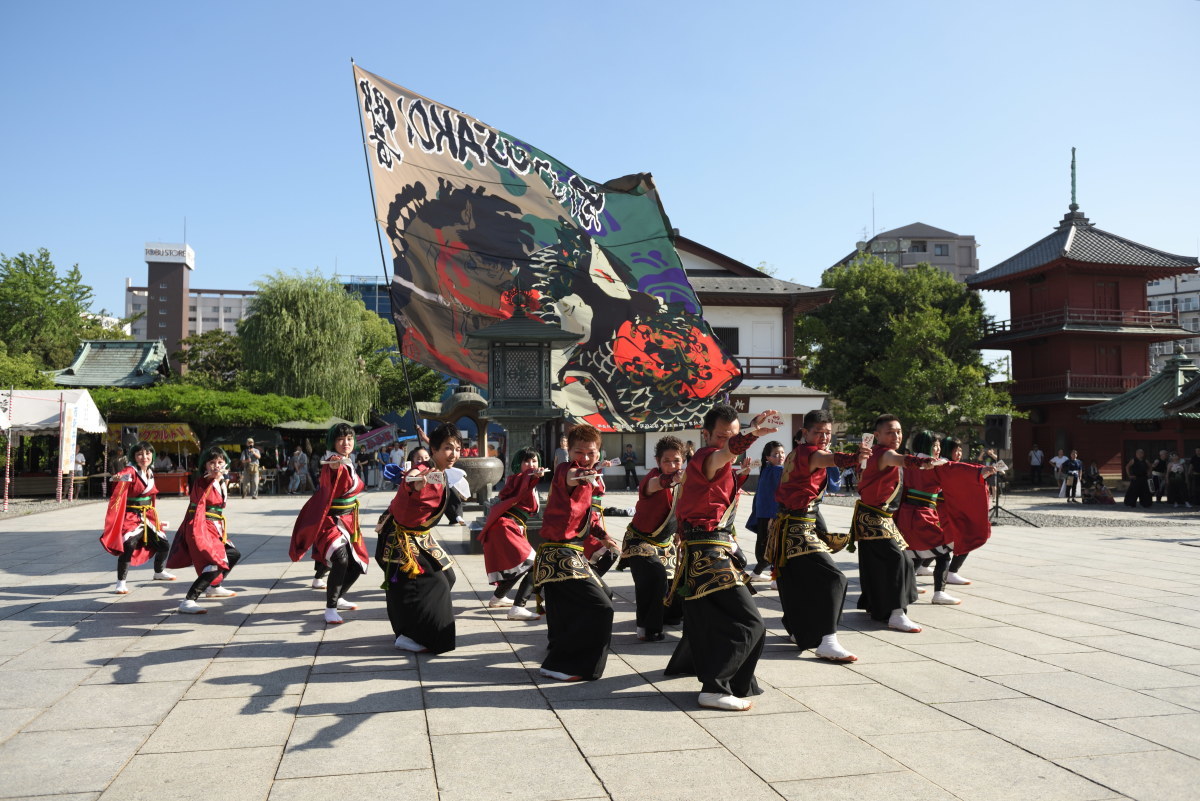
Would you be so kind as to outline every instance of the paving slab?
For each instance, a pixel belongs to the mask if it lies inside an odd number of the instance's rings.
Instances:
[[[235,796],[240,801],[266,801],[282,748],[274,746],[200,751],[168,754],[160,753],[137,754],[101,796],[101,800],[122,801],[209,801],[218,795]]]
[[[917,734],[932,731],[941,731],[972,728],[968,724],[932,706],[915,700],[883,684],[862,684],[839,687],[809,687],[785,688],[784,692],[824,718],[857,736],[910,733]]]
[[[437,772],[440,801],[474,801],[478,799],[511,797],[531,801],[545,801],[605,796],[605,789],[566,732],[559,728],[505,732],[437,735],[430,738]],[[497,755],[512,753],[528,755],[519,759],[496,759]]]
[[[1108,788],[1061,768],[983,731],[934,732],[920,737],[901,735],[884,735],[865,738],[873,745],[899,762],[957,797],[971,801],[1027,801],[1031,799],[1053,799],[1057,801],[1089,801],[1112,798],[1115,794]]]
[[[296,698],[292,696],[268,696],[264,697],[181,700],[155,731],[140,752],[147,753],[216,750],[267,745],[283,745],[287,740],[296,713]]]
[[[1028,751],[1048,759],[1085,755],[1160,750],[1152,741],[1121,732],[1119,722],[1106,725],[1034,698],[1015,698],[995,700],[936,704],[938,709],[982,731],[987,732]]]
[[[25,727],[26,731],[93,729],[119,726],[156,726],[163,721],[190,686],[190,682],[156,682],[141,684],[90,684],[78,686]]]
[[[1200,781],[1200,760],[1172,751],[1165,750],[1156,752],[1144,752],[1128,754],[1097,755],[1057,760],[1057,764],[1077,774],[1136,801],[1194,801]]]
[[[723,748],[665,752],[592,757],[589,762],[612,801],[694,801],[731,795],[742,801],[778,801],[779,795],[774,789],[733,754]],[[647,763],[654,766],[655,780],[647,781]]]
[[[152,731],[153,727],[125,727],[120,728],[65,731],[21,732],[0,745],[0,776],[4,777],[1,792],[4,796],[51,795],[104,790],[121,771]]]
[[[427,769],[432,767],[429,742],[423,711],[386,712],[377,714],[364,711],[360,714],[322,715],[296,719],[288,737],[285,751],[276,775],[279,779],[319,776],[349,775],[377,771],[381,768],[393,770]]]
[[[1109,722],[1111,726],[1138,737],[1171,749],[1200,760],[1200,713],[1186,714],[1126,718]],[[1094,751],[1089,753],[1097,754],[1102,752]]]
[[[809,801],[814,798],[823,801],[954,801],[956,797],[918,774],[907,771],[890,772],[773,783],[773,789],[787,799],[797,801]]]
[[[438,791],[433,769],[415,769],[411,770],[364,773],[355,774],[352,781],[353,798],[372,799],[436,799]],[[330,799],[347,798],[347,776],[329,776],[278,780],[272,786],[268,801],[326,801]]]
[[[516,731],[526,729],[560,728],[560,719],[550,707],[544,695],[536,687],[511,684],[484,686],[464,686],[450,682],[445,683],[425,682],[422,687],[428,727],[431,735]]]
[[[561,702],[555,705],[555,712],[583,755],[587,757],[642,753],[662,749],[666,744],[673,750],[710,749],[721,745],[706,731],[703,720],[698,721],[682,711],[668,699],[660,696],[646,696]]]

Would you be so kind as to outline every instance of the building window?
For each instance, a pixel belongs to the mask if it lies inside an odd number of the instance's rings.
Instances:
[[[160,288],[164,289],[168,288],[168,283],[164,282],[160,282]]]
[[[166,328],[166,323],[164,322],[160,322],[158,325],[159,328]]]
[[[203,317],[201,322],[210,323],[217,323],[219,318],[214,317]]]
[[[157,312],[161,315],[165,315],[168,311],[164,308],[159,308]]]
[[[219,311],[219,306],[212,306],[210,310],[214,313],[218,313]]]
[[[224,307],[224,313],[228,314],[233,312],[232,311],[232,307],[231,306],[228,306]]]
[[[1182,298],[1180,309],[1182,311],[1195,311],[1200,307],[1200,303],[1195,295]]]
[[[949,257],[949,244],[934,244],[934,256]]]
[[[142,308],[142,304],[138,303],[134,303],[131,308],[135,311],[141,310]]]
[[[158,301],[164,303],[168,300],[167,296],[159,296]]]
[[[713,332],[730,354],[736,355],[740,353],[739,342],[739,329],[736,327],[717,327],[713,326]]]
[[[196,310],[196,306],[192,305],[193,306],[189,306],[189,312],[195,312]]]
[[[927,253],[927,241],[921,240],[913,240],[908,251],[910,253]]]

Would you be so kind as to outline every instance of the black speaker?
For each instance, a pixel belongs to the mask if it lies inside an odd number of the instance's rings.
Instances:
[[[984,440],[987,445],[998,449],[1011,450],[1011,415],[986,415],[984,423]]]

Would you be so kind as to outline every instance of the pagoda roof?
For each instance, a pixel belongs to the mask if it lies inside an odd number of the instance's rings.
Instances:
[[[1083,417],[1090,422],[1148,422],[1159,421],[1179,416],[1180,412],[1170,407],[1183,396],[1186,390],[1194,403],[1200,402],[1200,391],[1195,388],[1200,375],[1200,370],[1177,349],[1176,355],[1167,360],[1161,372],[1132,389],[1107,401],[1086,408]],[[1200,415],[1184,414],[1189,417]]]
[[[170,374],[166,345],[160,340],[147,341],[125,340],[91,340],[83,341],[72,363],[66,369],[49,372],[51,379],[60,386],[86,387],[141,387],[150,386]]]
[[[1056,261],[1065,260],[1077,263],[1140,268],[1146,280],[1195,270],[1200,263],[1200,259],[1169,253],[1140,244],[1098,228],[1072,204],[1072,209],[1064,217],[1053,233],[989,269],[968,278],[966,284],[977,289],[999,288],[1016,277],[1037,272]]]

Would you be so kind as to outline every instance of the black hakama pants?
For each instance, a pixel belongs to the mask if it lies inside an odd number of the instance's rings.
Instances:
[[[754,673],[764,646],[765,625],[748,588],[738,585],[697,598],[684,600],[683,634],[664,673],[668,675],[696,675],[702,683],[701,691],[742,698],[762,694]]]
[[[395,636],[404,635],[424,646],[431,652],[438,655],[455,649],[455,624],[451,593],[455,578],[452,567],[441,569],[439,563],[422,551],[418,551],[418,561],[423,569],[422,575],[411,577],[389,564],[386,588],[387,611]]]
[[[918,598],[914,566],[906,552],[901,549],[894,538],[861,540],[857,542],[861,592],[856,608],[868,612],[872,618],[878,621],[887,621],[895,609],[904,609]]]
[[[603,674],[606,664],[614,614],[612,603],[604,588],[596,581],[590,578],[546,582],[539,588],[545,606],[548,635],[548,651],[541,668],[580,677],[584,680],[598,680]]]
[[[662,632],[664,624],[677,625],[683,618],[682,601],[678,596],[674,596],[670,606],[664,605],[663,600],[667,593],[669,583],[666,567],[659,558],[647,556],[634,556],[625,558],[625,564],[629,567],[634,583],[636,610],[636,626],[644,630],[647,635],[655,635]]]
[[[847,589],[847,580],[828,552],[813,552],[789,558],[777,576],[779,599],[783,612],[783,625],[801,650],[816,648],[824,636],[837,633]]]

